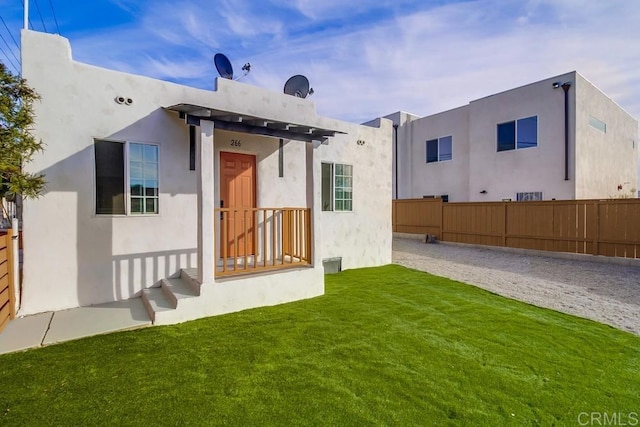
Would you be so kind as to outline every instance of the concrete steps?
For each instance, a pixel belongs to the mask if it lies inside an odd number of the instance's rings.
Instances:
[[[154,325],[163,325],[179,323],[191,319],[192,315],[189,312],[189,307],[191,302],[198,299],[200,295],[200,284],[197,280],[197,269],[182,269],[179,278],[170,278],[162,279],[160,287],[144,289],[142,293],[142,300],[146,309]]]

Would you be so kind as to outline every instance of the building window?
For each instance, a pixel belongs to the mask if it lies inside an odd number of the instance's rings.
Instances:
[[[541,201],[542,199],[542,192],[520,192],[516,194],[516,200],[519,201]]]
[[[350,165],[326,163],[322,163],[322,211],[353,211],[353,167]]]
[[[157,214],[159,197],[158,190],[158,146],[154,145],[134,143],[129,143],[129,156],[130,206],[130,214]]]
[[[604,133],[606,133],[606,123],[605,123],[598,119],[592,116],[590,116],[589,121],[590,126]]]
[[[447,136],[439,138],[426,141],[426,162],[428,163],[442,161],[452,160],[452,136]]]
[[[120,215],[131,214],[157,214],[159,210],[159,194],[158,175],[159,171],[158,154],[158,146],[149,144],[112,142],[113,141],[96,140],[94,144],[96,172],[96,214]],[[124,184],[128,180],[128,185]],[[128,204],[124,202],[128,200]]]
[[[125,215],[125,183],[124,160],[124,144],[115,142],[105,141],[95,141],[94,147],[95,151],[96,195],[96,214],[102,214]]]
[[[510,150],[537,147],[537,116],[534,116],[503,123],[497,125],[497,152]]]

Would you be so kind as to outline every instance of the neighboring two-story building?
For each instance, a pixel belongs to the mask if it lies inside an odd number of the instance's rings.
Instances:
[[[638,121],[581,75],[575,71],[472,101],[468,105],[422,118],[402,111],[386,116],[394,122],[395,132],[393,179],[393,198],[442,197],[451,202],[473,201],[583,199],[636,196],[638,177]]]

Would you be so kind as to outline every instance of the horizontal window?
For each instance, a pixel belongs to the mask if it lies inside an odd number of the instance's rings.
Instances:
[[[443,161],[452,160],[452,136],[443,137],[426,141],[426,161],[427,163]]]
[[[590,116],[589,121],[590,126],[604,133],[606,133],[606,123],[605,123],[598,119],[592,116]]]
[[[531,117],[525,118],[498,124],[497,127],[497,152],[504,151],[536,147],[538,140],[537,130],[538,124],[536,115]]]
[[[516,200],[519,201],[541,201],[542,199],[542,192],[520,192],[516,194]]]
[[[157,214],[159,210],[159,173],[158,146],[149,144],[113,142],[113,141],[96,140],[94,144],[95,155],[96,191],[96,214],[121,215],[128,214]],[[128,200],[128,211],[127,206],[126,200]]]

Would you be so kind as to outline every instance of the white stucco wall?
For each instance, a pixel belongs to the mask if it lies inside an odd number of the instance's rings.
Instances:
[[[314,181],[321,183],[321,162],[348,164],[353,166],[353,211],[346,212],[321,211],[316,214],[320,221],[316,221],[316,232],[320,234],[320,250],[322,259],[338,257],[342,257],[342,268],[346,269],[387,264],[391,262],[391,250],[392,226],[391,222],[392,178],[391,172],[392,148],[392,121],[380,118],[378,127],[351,125],[342,128],[348,135],[338,135],[330,140],[328,145],[321,145],[316,149],[314,167]],[[315,191],[315,205],[321,207],[321,186],[317,185]],[[364,141],[364,145],[358,145],[358,140]]]
[[[341,235],[339,255],[344,257],[346,266],[380,265],[391,261],[390,160],[390,123],[385,121],[381,129],[355,125],[316,116],[314,102],[223,79],[217,81],[217,91],[207,91],[73,62],[69,42],[62,37],[29,31],[22,31],[22,60],[24,76],[42,98],[35,108],[36,118],[34,134],[45,142],[47,148],[28,165],[29,171],[45,174],[48,185],[42,198],[24,203],[24,276],[21,315],[125,299],[186,267],[196,267],[197,241],[197,172],[189,170],[189,129],[176,113],[161,108],[184,103],[318,127],[344,130],[350,133],[331,140],[329,145],[314,148],[310,143],[286,140],[284,146],[285,177],[278,177],[278,139],[216,130],[214,134],[214,177],[218,176],[220,151],[234,151],[257,155],[257,206],[280,207],[303,206],[312,207],[315,228],[314,267],[298,274],[264,275],[253,281],[246,277],[237,279],[236,290],[256,285],[256,299],[274,303],[322,294],[322,259],[332,254],[336,235]],[[150,143],[159,145],[160,214],[144,216],[113,216],[95,215],[95,186],[94,139]],[[323,222],[332,219],[319,211],[320,167],[320,158],[329,158],[347,163],[363,163],[356,180],[358,211],[330,224],[323,230]],[[288,292],[287,284],[277,287],[287,276],[298,283],[309,280],[307,292]],[[247,301],[234,302],[229,300],[226,311],[247,307]],[[132,105],[117,104],[114,99],[118,96],[132,98]],[[366,139],[370,145],[356,150],[356,139]],[[230,147],[231,137],[242,140],[242,147]],[[215,204],[220,200],[217,184],[214,189]],[[229,291],[229,299],[242,297]],[[332,240],[320,243],[320,238]]]
[[[35,136],[45,142],[45,152],[28,165],[29,170],[45,174],[48,183],[43,198],[24,203],[24,275],[21,315],[129,298],[181,267],[194,267],[196,247],[195,173],[189,169],[188,131],[175,114],[163,111],[157,107],[185,98],[186,89],[150,79],[128,75],[73,62],[67,40],[61,37],[23,31],[22,44],[22,59],[24,78],[41,95],[41,101],[35,104]],[[148,216],[95,216],[94,138],[158,144],[160,164],[160,214]],[[114,100],[117,95],[133,98],[133,105],[117,104]]]
[[[569,180],[564,181],[564,96],[562,88],[553,88],[553,83],[557,81],[572,81],[575,73],[568,73],[474,101],[469,104],[470,109],[469,138],[470,145],[469,178],[469,201],[493,201],[505,198],[516,200],[516,192],[543,192],[543,200],[574,198],[573,143],[570,133]],[[497,124],[532,116],[538,116],[538,146],[524,149],[497,152]],[[570,98],[570,112],[575,110]],[[481,194],[484,189],[487,193]]]
[[[638,158],[638,121],[631,116],[581,75],[577,74],[575,82],[576,94],[576,198],[583,199],[628,196],[632,194],[637,195],[638,170],[637,165],[633,160]],[[589,124],[590,117],[594,117],[606,124],[606,132],[602,132]],[[622,185],[622,189],[618,191],[618,185]]]
[[[409,135],[411,157],[408,159],[412,173],[410,191],[406,198],[421,198],[425,196],[436,196],[449,195],[449,202],[468,201],[469,197],[469,178],[467,172],[469,168],[469,107],[465,106],[456,109],[411,121],[406,128]],[[452,136],[452,160],[426,163],[426,141],[448,136]]]
[[[412,187],[412,178],[413,180],[411,155],[412,157],[410,134],[410,122],[419,118],[419,116],[402,111],[400,111],[383,117],[392,121],[392,126],[398,129],[392,129],[392,195],[393,199],[406,198],[410,198],[410,190]],[[364,124],[369,126],[377,125],[378,120],[374,120]],[[396,154],[398,158],[396,163]]]

